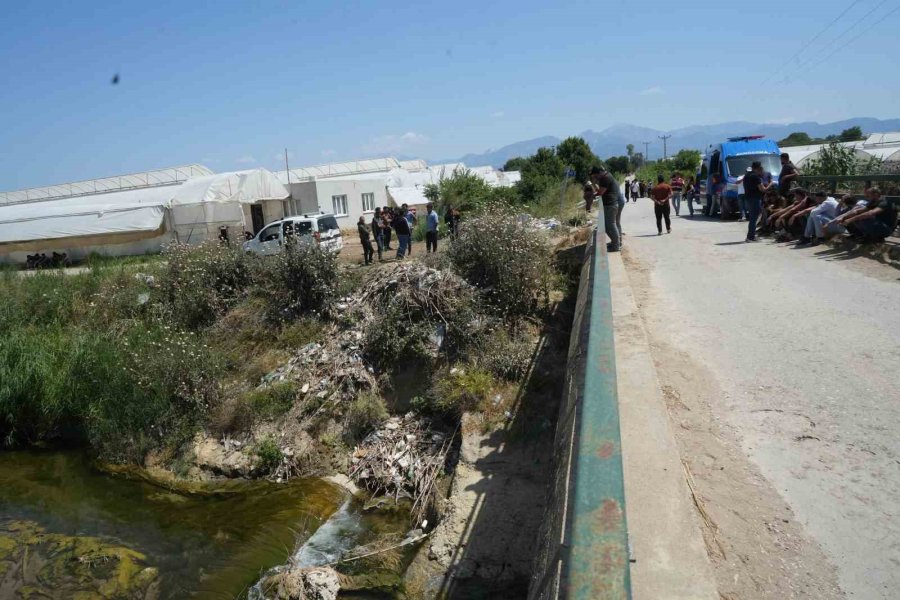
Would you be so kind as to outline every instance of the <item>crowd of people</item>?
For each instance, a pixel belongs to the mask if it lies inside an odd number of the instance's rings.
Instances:
[[[413,232],[418,222],[417,214],[405,203],[400,207],[376,207],[371,220],[368,224],[364,216],[359,217],[357,228],[364,255],[364,265],[374,264],[374,257],[377,251],[378,260],[383,262],[385,252],[396,249],[391,244],[393,236],[397,237],[396,259],[400,260],[412,254]],[[425,226],[426,253],[437,252],[440,219],[431,202],[426,205]],[[447,206],[445,214],[445,224],[451,239],[456,236],[461,213],[452,206]]]
[[[752,163],[742,182],[744,192],[739,198],[739,221],[747,220],[746,242],[756,242],[759,235],[775,235],[779,241],[795,241],[800,245],[816,245],[835,235],[848,234],[860,242],[883,242],[897,226],[897,206],[876,187],[867,185],[861,198],[848,193],[837,199],[820,190],[812,194],[797,185],[801,172],[791,163],[788,153],[781,156],[782,168],[777,181],[758,161]],[[660,174],[655,185],[636,178],[627,178],[621,188],[613,176],[602,167],[595,167],[584,189],[585,208],[590,211],[594,201],[599,198],[604,207],[605,230],[610,240],[606,248],[611,252],[617,252],[622,245],[621,214],[626,202],[648,197],[653,201],[658,236],[672,231],[671,210],[678,216],[683,204],[687,206],[690,216],[694,216],[695,204],[701,201],[701,183],[692,176],[686,180],[677,172],[668,181]],[[720,210],[725,183],[714,176],[709,193],[711,200],[703,207],[704,215],[713,216]]]

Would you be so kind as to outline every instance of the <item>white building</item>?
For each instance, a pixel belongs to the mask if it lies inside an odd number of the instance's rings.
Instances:
[[[463,163],[455,163],[429,166],[424,160],[398,161],[392,157],[330,164],[280,171],[275,174],[282,183],[289,187],[291,193],[290,208],[296,215],[320,211],[334,213],[342,229],[353,229],[360,216],[370,216],[376,207],[408,205],[418,207],[428,203],[423,193],[427,184],[439,184],[443,178],[452,176],[455,172],[469,172],[479,176],[493,187],[510,187],[521,178],[518,172],[505,173],[490,167],[467,168]]]

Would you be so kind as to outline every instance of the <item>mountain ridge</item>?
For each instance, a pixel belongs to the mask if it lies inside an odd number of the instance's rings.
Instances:
[[[588,129],[578,135],[585,139],[595,154],[602,158],[625,155],[627,144],[634,144],[635,152],[644,152],[643,142],[650,142],[649,159],[658,159],[664,152],[659,136],[666,135],[671,137],[666,144],[669,156],[684,148],[704,150],[709,144],[721,141],[728,137],[752,135],[763,135],[777,140],[797,131],[803,131],[814,137],[822,137],[839,133],[845,129],[858,126],[866,133],[900,131],[900,119],[878,119],[870,117],[856,117],[828,123],[807,121],[784,124],[738,121],[707,125],[693,125],[666,131],[624,123],[614,124],[598,132]],[[472,166],[489,165],[501,168],[509,158],[532,155],[539,147],[554,146],[561,141],[559,137],[548,135],[512,143],[480,153],[470,153],[455,159],[428,162],[443,163],[460,162]]]

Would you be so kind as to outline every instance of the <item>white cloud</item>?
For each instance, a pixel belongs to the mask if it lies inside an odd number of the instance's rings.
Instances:
[[[492,112],[490,116],[494,118],[501,118],[505,116],[505,112],[501,110],[500,111]]]
[[[251,155],[246,155],[238,158],[234,161],[240,164],[254,164],[258,161]]]
[[[652,95],[661,94],[663,90],[659,86],[655,86],[642,90],[639,95]]]
[[[369,141],[362,149],[365,154],[388,154],[401,153],[409,150],[414,146],[421,145],[430,139],[423,134],[411,131],[400,134],[391,134],[376,137]]]

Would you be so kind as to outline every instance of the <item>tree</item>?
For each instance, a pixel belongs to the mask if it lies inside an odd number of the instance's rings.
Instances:
[[[430,183],[425,185],[423,190],[423,194],[429,202],[433,203],[437,203],[440,198],[440,186],[434,183]]]
[[[844,130],[838,135],[838,140],[842,142],[849,142],[862,140],[866,137],[862,130],[860,126],[855,126]]]
[[[534,155],[525,160],[521,165],[520,169],[522,180],[515,185],[521,198],[526,204],[538,199],[551,185],[555,185],[563,178],[566,166],[557,154],[555,148],[540,148]]]
[[[634,146],[635,145],[631,144],[626,145],[627,155],[629,159],[633,159],[634,153]]]
[[[608,170],[614,173],[620,174],[624,174],[629,171],[630,163],[628,156],[613,156],[615,157],[610,157],[605,161],[607,165]]]
[[[700,165],[701,157],[701,152],[697,150],[681,149],[671,160],[672,166],[675,170],[691,174],[695,172]]]
[[[489,201],[491,197],[491,188],[481,177],[466,170],[455,171],[449,176],[441,179],[439,185],[440,207],[442,212],[448,205],[466,211],[474,211],[483,208]]]
[[[777,145],[786,147],[811,145],[815,142],[806,132],[793,132],[785,138],[779,141]]]
[[[874,174],[880,172],[882,165],[882,161],[876,157],[872,157],[866,160],[860,160],[853,149],[842,145],[838,141],[833,141],[818,152],[818,157],[809,161],[804,170],[807,175],[826,175],[841,176]]]
[[[523,164],[527,163],[528,158],[524,157],[515,157],[507,160],[502,169],[504,171],[521,171]]]
[[[586,183],[591,167],[598,163],[599,159],[592,151],[584,139],[579,137],[569,137],[560,143],[556,149],[556,154],[565,166],[572,166],[575,170],[575,179],[580,183]]]
[[[636,171],[642,167],[646,163],[643,153],[637,152],[632,155],[630,159],[631,163],[631,171]]]

